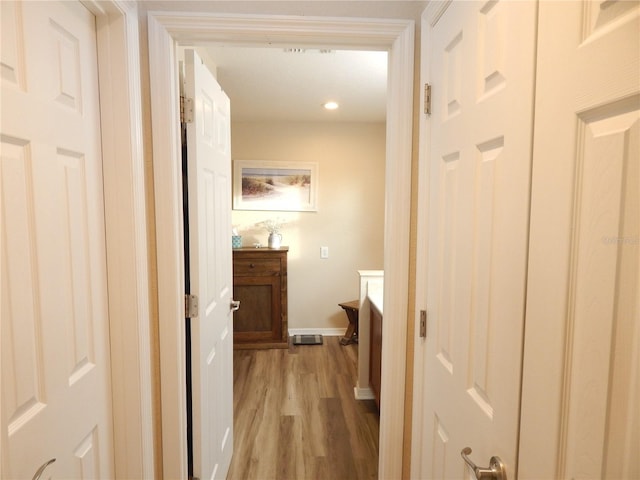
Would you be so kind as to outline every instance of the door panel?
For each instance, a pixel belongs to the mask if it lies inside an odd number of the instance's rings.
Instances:
[[[537,90],[531,225],[531,245],[522,410],[521,478],[636,478],[640,476],[640,373],[639,369],[640,331],[640,103],[640,5],[636,2],[541,2]]]
[[[2,217],[2,391],[3,478],[31,478],[40,465],[51,458],[58,459],[46,471],[54,478],[113,477],[112,431],[104,219],[95,26],[95,18],[78,2],[2,2],[2,117],[0,178]]]
[[[459,453],[467,445],[473,449],[472,457],[479,465],[488,464],[491,455],[499,455],[513,474],[516,462],[527,249],[536,7],[534,2],[454,2],[442,7],[435,5],[427,10],[423,29],[428,39],[424,45],[422,61],[428,63],[426,83],[431,83],[433,108],[426,127],[421,129],[421,140],[429,152],[420,182],[425,192],[420,201],[419,253],[421,259],[418,301],[423,301],[428,313],[427,338],[416,346],[417,381],[416,404],[422,405],[421,444],[423,453],[421,462],[413,462],[417,478],[461,478],[470,475]]]
[[[574,209],[574,221],[577,228],[572,255],[572,271],[569,278],[568,319],[571,347],[565,372],[569,381],[563,423],[566,476],[575,477],[611,470],[617,473],[606,478],[632,478],[618,470],[617,462],[607,462],[609,454],[622,460],[629,455],[624,438],[638,438],[638,421],[633,420],[634,409],[638,409],[638,397],[637,361],[632,363],[634,350],[639,348],[629,341],[636,337],[638,297],[638,223],[640,150],[638,144],[640,129],[640,111],[636,102],[609,107],[606,117],[583,114],[578,127],[581,154],[577,159],[576,197]],[[636,467],[634,476],[640,473]]]
[[[230,117],[229,99],[193,50],[185,50],[186,95],[194,99],[195,119],[187,127],[187,159],[189,202],[189,248],[191,293],[198,295],[200,302],[199,317],[191,319],[193,446],[193,473],[194,477],[211,479],[225,478],[229,467],[233,450],[233,318],[231,310],[232,280]]]

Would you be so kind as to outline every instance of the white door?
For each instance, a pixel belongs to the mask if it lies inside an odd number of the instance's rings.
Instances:
[[[415,405],[419,405],[415,438],[420,450],[413,455],[413,476],[417,478],[469,478],[460,452],[466,447],[473,449],[470,458],[479,466],[488,467],[490,456],[500,456],[512,480],[516,468],[527,252],[536,8],[535,2],[489,1],[434,4],[424,12],[422,58],[425,80],[432,88],[432,114],[423,119],[420,141],[425,149],[420,182],[420,197],[418,305],[427,311],[427,338],[416,342],[415,371]]]
[[[193,476],[203,479],[225,479],[230,464],[233,449],[233,317],[231,308],[233,283],[232,279],[231,208],[230,101],[212,75],[193,50],[185,50],[186,97],[194,99],[194,122],[187,125],[187,135],[190,280],[190,291],[199,297],[199,316],[191,320],[191,350],[193,443]]]
[[[520,479],[575,478],[640,479],[640,25],[640,2],[589,1],[585,2],[541,2],[538,54],[531,227],[520,456]]]
[[[55,457],[42,478],[114,478],[104,223],[95,19],[79,2],[1,2],[2,24],[1,68],[2,81],[0,175],[1,184],[2,286],[1,308],[2,387],[2,479],[31,478],[41,464]]]

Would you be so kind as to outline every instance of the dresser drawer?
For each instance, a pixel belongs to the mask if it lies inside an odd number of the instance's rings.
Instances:
[[[281,263],[279,259],[255,258],[257,259],[234,259],[233,266],[233,272],[234,276],[260,275],[265,276],[280,275],[281,267]]]

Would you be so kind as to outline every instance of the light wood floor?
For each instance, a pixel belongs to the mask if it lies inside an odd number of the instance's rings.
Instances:
[[[324,337],[324,345],[292,346],[288,349],[268,350],[235,350],[234,355],[234,454],[228,476],[228,480],[304,479],[377,479],[379,416],[374,401],[355,401],[353,388],[356,381],[357,345],[340,346],[338,337]]]

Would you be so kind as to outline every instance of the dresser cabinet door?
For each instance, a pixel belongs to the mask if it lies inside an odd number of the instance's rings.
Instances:
[[[244,342],[269,341],[276,342],[281,340],[282,333],[280,287],[280,275],[276,276],[260,276],[248,277],[238,276],[234,278],[234,299],[240,301],[241,308],[235,313],[234,324],[234,342]]]

